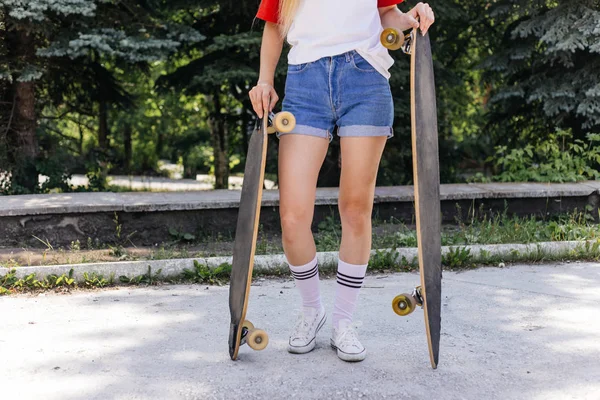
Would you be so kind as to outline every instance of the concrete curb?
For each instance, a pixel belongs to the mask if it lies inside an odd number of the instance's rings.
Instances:
[[[108,192],[90,193],[63,193],[55,194],[3,196],[0,205],[0,217],[112,212],[155,212],[230,209],[239,209],[241,190],[210,190],[212,191],[172,192],[132,192],[114,193]],[[584,197],[600,194],[600,181],[586,181],[574,183],[516,183],[440,184],[440,201],[474,200],[479,199],[502,199]],[[414,202],[414,186],[390,186],[375,188],[374,203]],[[317,188],[315,205],[338,205],[339,188]],[[262,207],[279,207],[279,190],[267,190],[263,192]]]
[[[113,273],[115,277],[124,276],[131,278],[148,273],[148,267],[154,273],[161,269],[161,277],[175,277],[180,275],[184,270],[193,268],[194,260],[211,268],[215,268],[224,263],[232,263],[232,257],[211,257],[209,258],[197,258],[97,263],[20,267],[15,268],[17,278],[22,278],[33,273],[40,279],[52,274],[56,275],[69,274],[70,270],[74,270],[73,276],[78,282],[82,281],[84,273],[96,273],[107,278]],[[452,250],[461,249],[469,249],[473,262],[482,262],[489,261],[493,258],[505,261],[516,261],[534,257],[567,255],[573,251],[590,249],[596,241],[567,241],[563,242],[545,242],[526,244],[471,245],[463,246],[442,246],[442,253],[445,254]],[[255,257],[255,263],[254,267],[256,271],[265,273],[281,271],[287,273],[288,269],[285,257],[282,253],[275,255],[260,255]],[[324,271],[332,270],[337,264],[338,252],[321,252],[317,254],[320,269]],[[418,254],[418,248],[397,248],[395,257],[396,261],[400,261],[404,258],[408,262],[416,261]],[[0,276],[4,276],[11,270],[0,265]],[[393,251],[393,249],[372,250],[372,254]]]

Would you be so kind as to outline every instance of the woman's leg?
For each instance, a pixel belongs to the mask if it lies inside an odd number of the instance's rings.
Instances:
[[[341,137],[342,162],[339,201],[339,208],[342,224],[342,236],[337,273],[336,293],[332,318],[333,324],[332,344],[337,349],[339,357],[347,361],[359,361],[365,358],[367,352],[356,337],[351,325],[360,289],[363,284],[371,249],[371,219],[377,170],[387,138],[386,136],[375,136],[371,137]]]
[[[339,208],[342,224],[342,238],[340,250],[340,259],[348,263],[357,265],[368,264],[371,248],[371,220],[376,179],[380,161],[387,140],[386,136],[375,136],[373,137],[345,137],[340,139],[342,164],[341,171],[339,202]]]
[[[313,217],[318,174],[327,152],[329,139],[299,134],[281,135],[279,150],[279,172],[280,212],[283,246],[290,269],[302,299],[302,314],[290,336],[288,347],[288,351],[294,353],[305,353],[311,351],[315,345],[316,334],[326,321],[325,310],[321,303],[319,287],[319,277],[315,244],[311,229]]]
[[[326,155],[328,147],[328,140],[320,137],[296,134],[281,135],[279,147],[279,181],[280,203],[280,215],[282,231],[282,240],[285,254],[291,265],[304,265],[313,259],[316,253],[316,249],[311,229],[313,218],[318,174]]]

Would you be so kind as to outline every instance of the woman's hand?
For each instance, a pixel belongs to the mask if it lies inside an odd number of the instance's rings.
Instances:
[[[430,26],[434,23],[435,19],[433,11],[427,3],[420,2],[416,6],[406,13],[402,13],[396,6],[392,6],[380,8],[380,15],[383,27],[393,27],[400,31],[404,31],[412,28],[416,29],[420,28],[423,34],[427,33]]]
[[[406,14],[409,18],[413,18],[410,24],[413,28],[420,28],[424,36],[432,24],[434,23],[435,19],[434,13],[432,9],[429,4],[420,2]]]
[[[271,84],[264,82],[259,81],[256,86],[255,86],[250,90],[249,94],[254,110],[259,118],[263,118],[265,111],[270,112],[272,111],[279,98],[274,88]]]

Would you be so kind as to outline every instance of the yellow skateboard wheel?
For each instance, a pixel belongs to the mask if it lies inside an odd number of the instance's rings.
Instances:
[[[267,347],[269,340],[267,333],[264,330],[258,329],[251,330],[246,339],[249,346],[251,348],[258,351],[262,350]]]
[[[397,50],[401,48],[404,43],[404,36],[396,30],[392,28],[387,28],[383,30],[383,31],[380,37],[381,42],[383,46],[391,50]]]
[[[395,297],[392,302],[392,307],[394,311],[397,315],[404,316],[408,315],[413,312],[416,307],[416,302],[414,298],[409,294],[401,294]]]
[[[273,119],[273,126],[277,132],[284,133],[289,133],[295,128],[296,122],[295,118],[293,114],[289,112],[281,112],[277,113]]]
[[[250,322],[251,321],[245,320],[242,325],[242,328],[247,328],[249,331],[254,329],[254,325]]]

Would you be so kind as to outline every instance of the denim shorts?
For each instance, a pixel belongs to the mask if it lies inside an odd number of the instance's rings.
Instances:
[[[388,80],[354,50],[334,57],[325,57],[313,62],[288,66],[288,72],[282,109],[293,113],[296,119],[296,128],[289,133],[321,137],[331,140],[333,131],[337,125],[339,137],[372,136],[385,136],[389,138],[393,136],[393,120],[394,116],[393,101]]]

